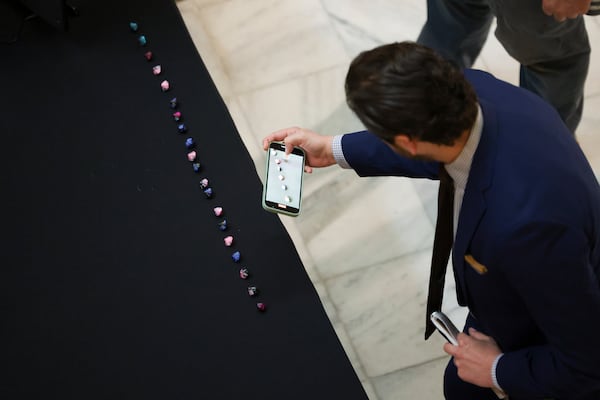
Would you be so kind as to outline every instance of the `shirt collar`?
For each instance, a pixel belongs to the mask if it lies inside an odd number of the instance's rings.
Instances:
[[[474,155],[480,140],[483,127],[483,118],[481,108],[477,103],[477,115],[476,120],[472,128],[468,139],[464,147],[458,157],[452,162],[445,165],[446,170],[453,180],[456,188],[460,188],[464,190],[466,186],[473,158]]]

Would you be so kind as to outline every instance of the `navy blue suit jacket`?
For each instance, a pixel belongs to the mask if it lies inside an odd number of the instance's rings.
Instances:
[[[524,90],[501,81],[482,71],[466,70],[464,74],[476,90],[484,121],[482,136],[473,160],[460,212],[452,259],[459,303],[468,307],[482,332],[494,337],[505,354],[497,366],[498,381],[512,399],[546,398],[567,399],[600,399],[600,190],[597,179],[578,145],[553,109],[538,97]],[[345,158],[360,176],[404,176],[437,179],[440,163],[411,160],[401,157],[369,132],[359,132],[343,136],[342,147]],[[469,254],[488,269],[486,273],[478,273],[463,257]]]

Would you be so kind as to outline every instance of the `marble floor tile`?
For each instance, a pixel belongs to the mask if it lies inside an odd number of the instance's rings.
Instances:
[[[360,52],[385,43],[408,40],[416,40],[421,29],[426,19],[426,2],[418,0],[405,0],[401,1],[379,0],[366,1],[362,0],[323,0],[323,5],[327,12],[330,19],[350,56],[353,57]]]
[[[584,109],[581,123],[576,132],[578,140],[591,165],[596,175],[600,179],[600,91],[600,16],[594,17],[586,17],[586,25],[592,49],[591,53],[590,66],[586,83],[585,92]]]
[[[337,276],[326,281],[330,300],[336,311],[337,321],[343,325],[361,365],[369,378],[382,375],[444,356],[442,349],[444,339],[436,333],[427,341],[423,340],[425,321],[425,310],[431,248],[371,266],[367,268]],[[462,327],[466,311],[456,305],[454,281],[447,280],[443,308],[458,326]]]
[[[202,22],[222,62],[234,91],[239,94],[271,84],[284,81],[316,71],[347,63],[349,60],[333,29],[320,1],[316,0],[290,1],[270,0],[231,0],[212,3],[199,7]]]
[[[359,379],[368,395],[370,400],[378,399],[376,395],[370,379],[366,374],[363,368],[358,355],[354,350],[354,345],[345,328],[344,325],[338,322],[333,324],[334,328],[341,343],[344,348],[349,359]]]
[[[266,135],[276,130],[292,126],[299,126],[311,129],[323,134],[332,135],[360,129],[361,125],[345,104],[344,81],[347,70],[347,65],[343,65],[308,73],[301,77],[283,82],[239,95],[239,102],[248,120],[256,141],[260,141]]]
[[[202,22],[200,7],[218,2],[213,0],[212,2],[199,0],[178,0],[177,5],[196,48],[209,72],[214,83],[222,97],[227,98],[231,95],[232,91],[230,84],[230,80],[227,75],[218,52],[214,47],[214,43],[211,39],[207,30]]]
[[[372,380],[375,391],[381,400],[394,400],[409,399],[430,400],[438,400],[443,399],[443,374],[448,361],[448,357],[443,357],[422,364],[397,371],[378,377]]]
[[[600,112],[600,94],[593,97],[586,98],[584,107],[588,110],[585,112],[577,132],[577,138],[597,177],[600,181]]]
[[[434,228],[427,216],[422,203],[409,179],[403,178],[359,178],[355,176],[347,177],[354,172],[345,171],[343,183],[333,182],[306,199],[307,208],[302,220],[298,220],[298,228],[304,238],[307,248],[315,260],[315,265],[321,277],[325,279],[397,258],[400,256],[431,247]],[[319,198],[331,198],[330,206],[322,205],[321,201],[310,202]],[[318,208],[307,206],[315,203]]]
[[[585,95],[590,97],[600,95],[600,16],[586,16],[585,20],[591,47],[590,66],[585,88]],[[585,113],[592,108],[586,107]],[[592,113],[597,114],[597,109]]]
[[[415,190],[423,205],[426,214],[430,221],[433,227],[435,226],[437,215],[437,204],[438,190],[439,184],[437,181],[433,181],[426,179],[414,179],[410,181],[414,185]]]

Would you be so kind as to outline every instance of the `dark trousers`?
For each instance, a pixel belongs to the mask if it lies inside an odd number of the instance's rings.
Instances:
[[[434,49],[461,68],[469,68],[478,56],[487,38],[494,16],[497,21],[496,36],[508,53],[520,63],[520,86],[537,94],[554,106],[569,129],[574,132],[581,119],[583,107],[583,93],[589,65],[590,46],[583,17],[559,23],[542,12],[542,0],[428,0],[428,18],[418,38],[418,42]]]

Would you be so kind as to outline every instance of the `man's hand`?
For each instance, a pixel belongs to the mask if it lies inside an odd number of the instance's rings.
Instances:
[[[444,351],[454,357],[454,362],[458,371],[458,375],[463,381],[471,383],[481,387],[485,387],[490,388],[494,387],[491,376],[491,369],[494,359],[502,352],[493,338],[477,331],[473,328],[469,328],[469,336],[461,332],[458,336],[458,347],[446,342],[444,346]]]
[[[332,165],[336,163],[335,159],[332,152],[332,136],[323,136],[306,129],[295,127],[291,127],[274,132],[263,139],[263,149],[267,150],[270,142],[275,141],[284,141],[286,148],[286,154],[290,153],[295,145],[304,149],[306,156],[305,172],[311,173],[313,167],[324,167]]]
[[[549,16],[553,16],[556,21],[561,22],[565,21],[567,18],[574,19],[581,15],[585,14],[590,9],[591,0],[542,0],[542,8],[545,14]]]

